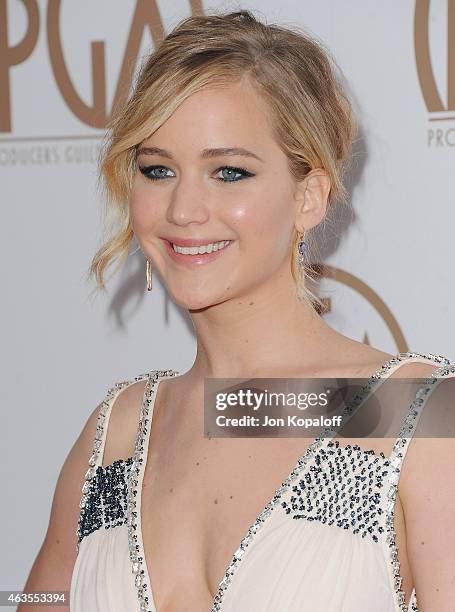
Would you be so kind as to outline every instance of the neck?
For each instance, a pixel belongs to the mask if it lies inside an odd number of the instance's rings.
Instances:
[[[197,377],[230,377],[234,378],[253,377],[293,376],[321,362],[328,356],[338,334],[330,328],[309,304],[297,300],[292,276],[282,275],[280,279],[250,290],[246,293],[207,308],[190,312],[197,336],[197,355],[190,373]]]

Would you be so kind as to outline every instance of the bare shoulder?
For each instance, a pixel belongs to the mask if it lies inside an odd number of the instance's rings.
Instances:
[[[401,512],[405,529],[405,548],[420,607],[437,610],[448,609],[455,596],[455,584],[453,577],[446,569],[455,565],[455,531],[452,526],[455,509],[455,413],[453,409],[455,393],[455,370],[451,373],[445,372],[444,376],[436,380],[433,376],[445,363],[439,356],[416,352],[416,359],[403,360],[390,376],[397,378],[433,378],[432,393],[427,396],[418,423],[419,435],[412,435],[403,463],[399,479],[396,515],[399,524]],[[362,349],[359,353],[359,363],[368,364],[371,370],[374,362],[379,366],[395,356],[385,353]]]
[[[89,459],[91,455],[100,412],[104,403],[104,399],[92,410],[67,455],[63,463],[58,476],[53,496],[49,521],[44,540],[33,564],[24,587],[24,591],[68,591],[70,587],[73,568],[77,557],[77,528],[79,517],[81,496]],[[25,612],[30,606],[20,605],[17,612]]]
[[[428,438],[413,438],[404,461],[404,472],[401,477],[399,493],[404,511],[406,530],[406,548],[419,599],[419,605],[426,609],[443,610],[450,608],[449,603],[455,600],[455,585],[453,575],[446,569],[455,565],[455,531],[453,527],[453,517],[455,513],[455,437],[450,437]],[[453,419],[451,423],[453,429]]]
[[[421,409],[416,429],[411,439],[406,453],[400,478],[399,491],[405,509],[410,517],[415,512],[419,512],[423,500],[435,493],[440,502],[448,494],[449,490],[446,485],[451,481],[453,489],[452,493],[455,503],[455,480],[451,477],[455,463],[455,413],[453,409],[455,394],[455,368],[452,373],[432,380],[434,384],[429,387],[429,391],[421,401]],[[411,377],[430,378],[435,366],[430,366],[430,369],[417,371],[417,367],[408,375]],[[415,363],[410,365],[419,366],[423,365]],[[439,484],[440,490],[436,492]]]
[[[69,567],[75,559],[76,537],[76,529],[80,509],[79,504],[89,459],[91,454],[100,412],[104,402],[100,402],[91,412],[88,417],[73,445],[68,453],[60,470],[56,485],[52,503],[50,519],[43,546],[52,551],[52,558],[59,558],[63,565]]]
[[[107,426],[106,439],[102,464],[104,467],[111,464],[115,461],[121,459],[125,460],[133,456],[140,422],[140,415],[149,376],[145,376],[138,380],[133,380],[118,393],[111,407],[109,421]],[[188,398],[191,394],[192,387],[187,385],[186,378],[182,375],[174,379],[161,379],[159,387],[159,392],[155,391],[158,395],[155,403],[157,407],[154,412],[157,412],[159,406],[166,403],[166,399],[171,392],[174,398],[179,397]],[[168,391],[168,386],[172,386],[172,391]]]
[[[348,346],[347,357],[347,362],[352,364],[350,368],[355,372],[355,376],[366,377],[375,372],[387,362],[397,356],[397,354],[391,354],[356,341],[352,341]],[[421,361],[404,360],[391,375],[391,378],[426,378],[431,376],[442,365],[437,362],[432,363],[430,355],[419,353]],[[429,358],[427,363],[423,360],[426,356]]]
[[[106,407],[106,401],[111,401],[111,392],[114,396],[107,423],[106,441],[103,462],[104,466],[120,458],[128,458],[134,450],[141,406],[148,377],[142,374],[137,380],[125,381],[114,385],[100,403],[91,411],[67,456],[60,470],[53,497],[49,522],[43,542],[28,576],[24,590],[29,591],[45,591],[70,590],[71,578],[77,555],[77,527],[79,518],[81,497],[89,460],[92,453],[97,428],[102,410]],[[28,607],[20,606],[17,612],[26,612]]]
[[[132,381],[119,392],[114,401],[111,408],[111,412],[108,424],[104,454],[102,465],[107,466],[119,459],[127,459],[132,456],[134,449],[139,424],[140,412],[147,382],[147,378],[137,381]]]

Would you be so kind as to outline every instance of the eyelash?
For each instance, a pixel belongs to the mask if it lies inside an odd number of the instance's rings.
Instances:
[[[243,175],[243,178],[232,180],[228,180],[220,178],[216,179],[224,183],[232,183],[237,182],[246,178],[255,176],[244,168],[240,167],[228,166],[222,166],[217,169],[216,173],[225,169],[230,170]],[[153,181],[157,181],[162,180],[168,178],[172,178],[167,176],[159,177],[153,176],[149,173],[155,169],[160,168],[166,168],[165,166],[159,165],[153,165],[151,166],[147,166],[139,167],[139,171],[148,179]]]

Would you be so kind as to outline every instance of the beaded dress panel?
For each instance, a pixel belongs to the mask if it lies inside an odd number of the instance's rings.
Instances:
[[[390,408],[385,417],[397,428],[391,453],[387,456],[369,448],[367,437],[361,444],[343,444],[339,433],[326,429],[309,446],[245,534],[227,567],[212,603],[211,612],[346,612],[419,612],[415,589],[407,603],[402,589],[394,522],[395,503],[400,476],[408,447],[431,397],[444,380],[455,377],[455,363],[441,355],[409,352],[399,354],[384,364],[359,390],[346,409],[346,417],[355,421],[359,405],[363,411],[368,397],[378,399],[378,387],[385,390],[381,401]],[[154,370],[113,386],[108,392],[100,409],[95,437],[82,492],[77,530],[77,557],[72,576],[70,591],[70,612],[157,612],[144,553],[141,523],[141,493],[157,387],[162,379],[180,375],[176,370]],[[102,468],[104,448],[111,409],[121,390],[141,380],[146,380],[134,453],[126,460],[120,459]],[[392,395],[403,399],[391,402],[384,383],[402,363],[419,362],[432,364],[436,367],[430,378],[420,380],[417,391],[405,400],[405,392]]]

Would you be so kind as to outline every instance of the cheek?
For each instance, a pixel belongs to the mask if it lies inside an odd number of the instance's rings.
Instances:
[[[237,229],[242,248],[249,249],[260,244],[261,249],[265,248],[282,254],[288,247],[291,239],[294,222],[293,218],[292,195],[283,185],[274,185],[244,199],[233,205],[230,211],[232,223]]]
[[[129,203],[131,223],[134,232],[139,238],[142,233],[150,230],[156,223],[158,215],[158,204],[155,197],[152,199],[150,192],[142,183],[139,179],[135,179],[132,190]]]

